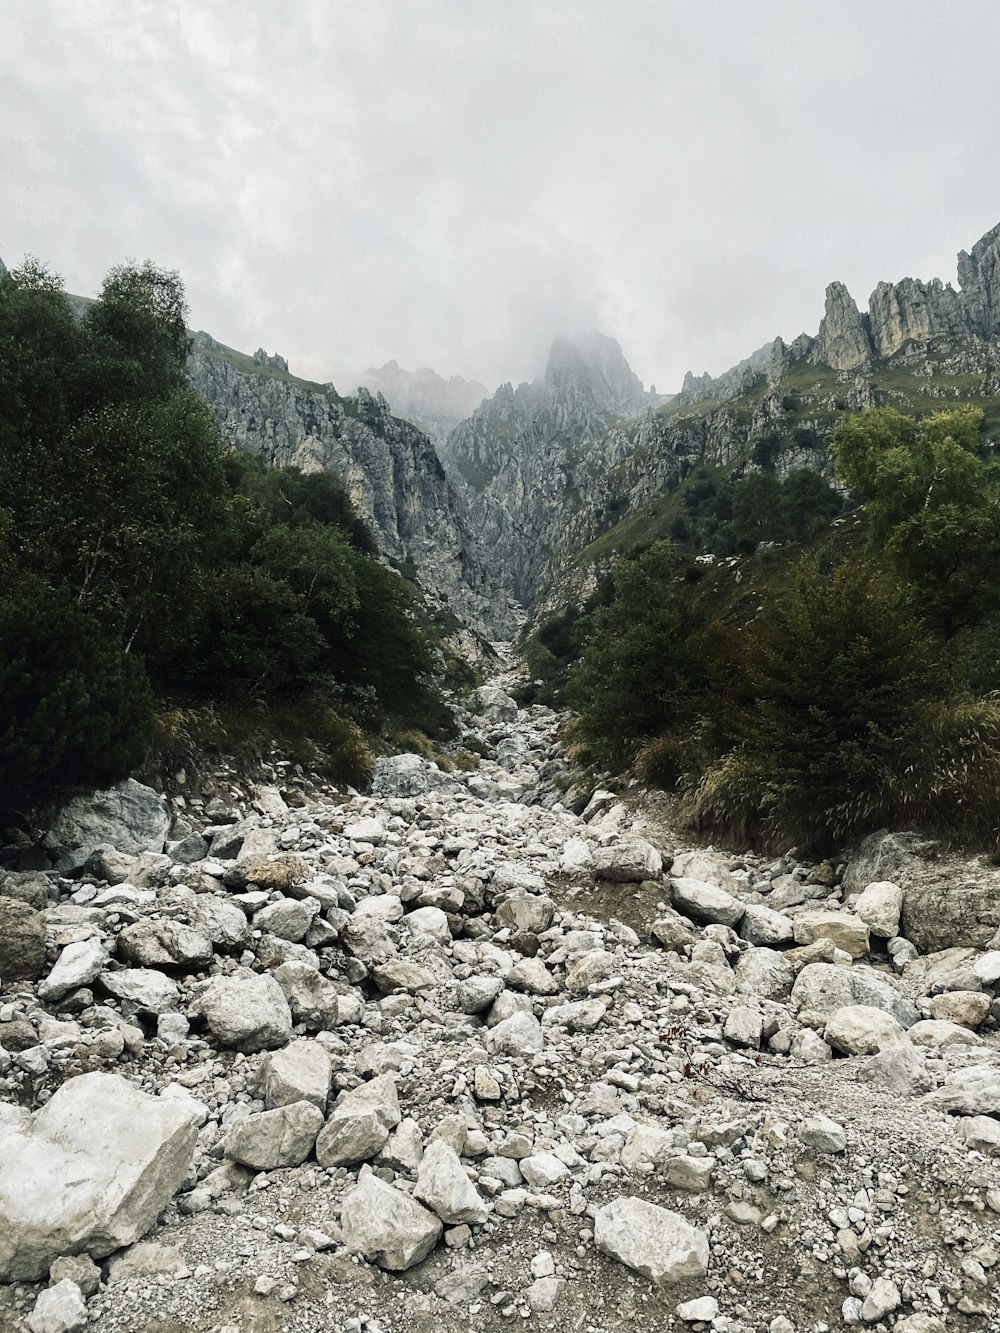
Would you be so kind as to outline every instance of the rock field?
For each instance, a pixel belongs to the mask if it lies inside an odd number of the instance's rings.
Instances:
[[[371,794],[325,790],[285,767],[254,792],[168,802],[135,782],[66,808],[48,835],[51,870],[0,873],[0,1325],[4,1333],[363,1333],[527,1327],[584,1333],[647,1329],[724,1333],[818,1333],[849,1328],[916,1333],[1000,1331],[1000,872],[907,834],[873,836],[838,864],[716,852],[676,833],[654,798],[596,791],[581,816],[564,806],[558,715],[542,707],[517,710],[506,676],[477,692],[459,726],[478,735],[486,756],[474,773],[448,773],[417,754],[379,760]]]

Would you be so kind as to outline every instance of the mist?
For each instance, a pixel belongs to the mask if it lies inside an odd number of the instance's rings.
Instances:
[[[556,333],[594,327],[617,338],[642,381],[669,393],[688,370],[720,372],[769,339],[817,330],[826,282],[842,279],[863,306],[877,280],[955,275],[955,254],[1000,220],[1000,181],[991,169],[999,128],[1000,10],[982,0],[946,12],[939,4],[842,3],[835,12],[782,0],[764,6],[583,0],[396,3],[305,0],[282,10],[258,0],[235,7],[220,0],[12,0],[0,13],[0,67],[6,100],[5,187],[0,198],[0,255],[10,266],[30,251],[51,264],[75,293],[92,294],[108,267],[131,256],[181,271],[195,326],[240,349],[280,351],[298,374],[326,381],[335,367],[424,366],[493,384],[535,376]]]

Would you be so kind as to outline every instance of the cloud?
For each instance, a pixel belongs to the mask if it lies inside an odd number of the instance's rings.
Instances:
[[[1000,121],[995,89],[1000,13],[988,0],[965,0],[959,34],[942,31],[947,16],[936,2],[915,0],[905,10],[848,0],[834,11],[782,0],[763,6],[603,0],[425,0],[418,6],[391,0],[303,0],[283,8],[256,0],[13,0],[0,11],[0,75],[8,92],[0,252],[9,263],[32,250],[63,273],[71,290],[93,292],[107,268],[131,255],[181,270],[196,323],[230,344],[281,350],[302,373],[324,379],[334,363],[424,365],[493,382],[533,375],[557,331],[595,325],[618,338],[641,378],[675,388],[686,369],[720,371],[771,338],[817,328],[825,283],[840,277],[862,303],[879,278],[954,276],[954,254],[1000,219],[1000,183],[989,169]]]

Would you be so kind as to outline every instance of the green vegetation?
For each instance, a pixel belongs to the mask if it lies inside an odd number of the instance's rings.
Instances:
[[[736,482],[696,470],[688,479],[673,515],[673,540],[639,544],[621,556],[590,606],[541,626],[525,647],[529,667],[544,683],[535,692],[575,707],[574,737],[584,761],[616,772],[633,764],[644,778],[684,792],[691,817],[707,828],[769,846],[797,844],[827,853],[879,825],[909,822],[977,844],[996,843],[1000,827],[1000,470],[980,451],[981,415],[970,408],[913,419],[886,408],[843,417],[832,442],[838,474],[866,508],[831,525],[843,502],[815,473],[792,473],[782,482],[764,468]],[[737,556],[700,562],[689,554],[696,535],[712,523],[730,531]]]
[[[325,745],[341,751],[344,771],[358,777],[368,760],[360,729],[412,725],[433,733],[448,722],[431,677],[432,655],[413,615],[412,586],[378,561],[375,543],[334,476],[266,468],[260,461],[223,451],[210,412],[186,385],[186,308],[180,279],[147,263],[112,269],[97,300],[75,311],[57,279],[34,260],[0,277],[0,676],[0,810],[23,809],[58,788],[114,782],[141,761],[153,736],[161,753],[189,748],[198,727],[209,742],[264,743],[264,737],[298,737],[300,753],[318,759]]]

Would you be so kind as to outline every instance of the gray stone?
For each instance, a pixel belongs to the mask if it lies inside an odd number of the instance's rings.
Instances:
[[[670,884],[672,901],[675,908],[681,913],[699,922],[720,924],[735,927],[744,914],[746,906],[726,891],[711,883],[684,877],[671,877]]]
[[[341,1207],[343,1242],[348,1251],[363,1255],[366,1259],[392,1271],[406,1270],[426,1257],[442,1235],[443,1225],[437,1217],[410,1197],[371,1174],[367,1174],[344,1196]]]
[[[213,952],[210,940],[199,932],[177,921],[166,919],[153,920],[146,918],[127,926],[118,935],[118,953],[125,962],[134,966],[190,972],[204,969],[212,962]]]
[[[414,1195],[429,1207],[444,1222],[451,1225],[463,1224],[480,1225],[488,1219],[488,1207],[468,1177],[455,1150],[441,1139],[433,1139],[425,1149],[419,1165]]]
[[[101,844],[110,844],[120,852],[135,855],[148,851],[161,852],[170,827],[170,816],[165,798],[133,779],[128,779],[112,788],[96,792],[92,795],[73,799],[62,808],[50,825],[50,835],[57,843],[70,848],[84,847],[95,848]]]
[[[847,1139],[843,1127],[824,1115],[818,1115],[806,1119],[799,1124],[797,1131],[798,1137],[804,1145],[824,1154],[838,1154],[846,1150]]]
[[[601,1000],[595,999],[581,1000],[553,1006],[544,1010],[542,1017],[542,1026],[562,1026],[572,1033],[593,1031],[607,1016],[607,1008]]]
[[[311,1154],[318,1133],[324,1124],[323,1112],[311,1101],[298,1101],[234,1120],[225,1142],[225,1157],[258,1171],[298,1166]]]
[[[315,1041],[295,1040],[280,1050],[268,1052],[263,1058],[258,1075],[258,1089],[268,1110],[301,1101],[311,1102],[325,1113],[331,1080],[331,1060],[325,1049]]]
[[[859,967],[847,967],[826,963],[811,963],[802,968],[792,989],[791,999],[797,1009],[828,1015],[843,1007],[858,1004],[880,1009],[892,1015],[904,1028],[908,1028],[920,1019],[920,1013],[914,1004],[871,969]]]
[[[608,846],[595,848],[592,855],[593,872],[597,877],[615,882],[638,883],[659,878],[662,871],[662,856],[652,845],[640,838],[630,836]]]
[[[40,1280],[57,1257],[85,1252],[98,1259],[134,1241],[147,1231],[190,1171],[198,1128],[192,1116],[175,1103],[146,1095],[119,1075],[92,1072],[69,1080],[60,1086],[46,1105],[27,1122],[0,1124],[0,1280]]]
[[[763,905],[751,904],[746,907],[744,914],[738,924],[738,934],[754,946],[767,947],[791,942],[793,935],[793,923],[788,917]]]
[[[220,1045],[247,1053],[276,1048],[287,1044],[291,1036],[292,1015],[278,982],[270,975],[258,975],[246,969],[240,969],[231,975],[214,977],[199,998],[196,1007],[203,1016],[210,1033]]]
[[[701,1278],[707,1273],[709,1261],[708,1234],[693,1227],[680,1215],[638,1198],[623,1196],[596,1210],[594,1217],[594,1239],[598,1249],[659,1285],[664,1285],[690,1278]]]
[[[57,1001],[70,992],[94,981],[107,963],[107,955],[102,939],[91,938],[66,945],[48,976],[38,983],[38,997],[44,1001]]]
[[[948,1113],[977,1116],[982,1115],[1000,1116],[1000,1069],[993,1067],[970,1067],[951,1072],[945,1078],[942,1086],[924,1098],[924,1104]]]
[[[88,1322],[86,1306],[81,1290],[74,1282],[68,1279],[63,1279],[38,1294],[34,1307],[26,1319],[30,1333],[83,1333]]]
[[[296,943],[304,939],[316,914],[317,904],[289,898],[281,898],[257,912],[253,919],[254,928],[274,935],[281,939]]]
[[[888,939],[898,936],[903,897],[901,886],[889,881],[875,881],[867,886],[854,903],[855,912],[874,934]]]
[[[849,1005],[835,1010],[826,1023],[824,1034],[826,1041],[835,1049],[849,1055],[867,1055],[872,1054],[899,1040],[903,1034],[903,1028],[893,1016],[877,1008],[861,1005]]]
[[[100,973],[97,980],[109,994],[122,1002],[126,1012],[132,1011],[156,1016],[179,1007],[180,994],[177,982],[154,969],[126,968],[113,971],[107,970]]]
[[[394,756],[378,758],[375,762],[372,781],[372,794],[377,797],[403,798],[425,795],[433,791],[457,793],[463,791],[463,786],[459,781],[442,772],[436,764],[416,754],[407,753]]]
[[[541,1026],[531,1013],[513,1013],[490,1029],[486,1038],[487,1049],[492,1054],[504,1054],[518,1056],[540,1051],[544,1048],[544,1038]]]
[[[391,1074],[385,1074],[341,1095],[319,1134],[316,1146],[317,1159],[323,1167],[350,1165],[371,1158],[384,1147],[389,1137],[389,1132],[401,1119],[395,1080]]]
[[[795,971],[778,951],[761,947],[751,947],[742,952],[734,968],[736,992],[742,994],[753,995],[762,999],[783,1000],[791,994],[795,978]]]
[[[321,975],[317,969],[297,960],[291,960],[282,964],[273,973],[274,978],[289,1005],[294,1023],[303,1025],[310,1031],[330,1030],[337,1025],[340,1015],[340,1003],[338,993],[334,985]]]
[[[0,980],[7,982],[18,980],[33,981],[42,975],[46,966],[44,916],[25,902],[7,897],[0,897]]]
[[[496,912],[497,926],[509,928],[516,931],[539,934],[548,929],[552,922],[555,908],[553,901],[548,896],[521,894],[507,898],[499,905]]]
[[[820,939],[830,939],[836,946],[854,958],[864,957],[870,950],[870,932],[864,921],[845,912],[811,909],[797,914],[793,922],[794,940],[799,945],[809,945]]]

